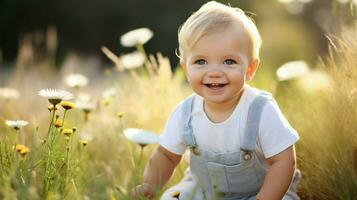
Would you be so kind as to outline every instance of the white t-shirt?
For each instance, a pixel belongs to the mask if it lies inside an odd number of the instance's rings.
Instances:
[[[200,148],[219,153],[233,152],[240,150],[240,144],[243,139],[243,133],[247,118],[248,109],[253,100],[258,94],[259,90],[246,85],[240,100],[233,112],[224,122],[216,123],[210,121],[203,109],[203,98],[198,95],[195,96],[193,105],[191,126],[192,126],[194,136],[197,144]],[[290,125],[279,109],[278,105],[275,102],[271,101],[264,106],[259,127],[257,151],[259,157],[263,156],[266,158],[276,155],[289,147],[298,141],[299,137],[296,131]],[[163,133],[160,138],[160,145],[175,154],[181,155],[186,151],[186,146],[181,137],[179,124],[182,106],[182,102],[175,107],[167,122]]]

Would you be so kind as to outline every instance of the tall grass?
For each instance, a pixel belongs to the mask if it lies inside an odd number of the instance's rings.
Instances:
[[[303,179],[301,187],[301,193],[304,198],[309,199],[357,199],[357,91],[357,38],[356,36],[357,26],[345,27],[339,36],[330,35],[330,47],[329,56],[320,60],[320,67],[326,71],[332,80],[327,91],[314,96],[310,104],[303,104],[303,111],[306,117],[301,122],[302,129],[301,134],[302,141],[298,147],[300,165],[303,171]]]

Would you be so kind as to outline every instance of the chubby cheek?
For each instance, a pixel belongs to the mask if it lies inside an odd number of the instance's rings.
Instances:
[[[202,77],[203,77],[199,72],[195,71],[192,71],[188,72],[187,78],[189,81],[191,86],[194,87],[200,86],[202,82]]]

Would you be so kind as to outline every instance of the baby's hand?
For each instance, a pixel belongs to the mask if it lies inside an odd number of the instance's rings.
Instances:
[[[152,188],[149,183],[144,183],[140,185],[138,185],[136,186],[131,193],[131,199],[139,199],[143,197],[145,197],[151,199],[153,197],[153,193]]]

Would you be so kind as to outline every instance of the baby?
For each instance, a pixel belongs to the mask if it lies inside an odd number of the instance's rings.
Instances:
[[[299,173],[295,166],[296,159],[294,145],[299,139],[298,134],[289,124],[270,94],[247,85],[246,82],[252,79],[259,65],[259,50],[261,46],[261,38],[253,21],[241,10],[212,1],[205,4],[196,12],[189,17],[179,30],[179,52],[180,64],[192,88],[195,93],[181,102],[171,114],[168,120],[158,148],[153,154],[145,169],[143,183],[135,188],[132,195],[137,196],[153,197],[154,193],[162,188],[169,179],[187,148],[190,154],[189,167],[180,183],[170,188],[160,197],[164,200],[173,199],[187,200],[185,199],[204,200],[218,199],[261,200],[294,200],[299,199],[295,192],[299,177]]]

